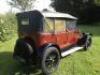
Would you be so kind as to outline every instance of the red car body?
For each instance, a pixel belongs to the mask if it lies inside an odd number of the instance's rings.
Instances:
[[[50,30],[50,32],[40,31],[34,31],[34,30],[30,33],[26,33],[23,31],[19,32],[21,31],[18,31],[20,36],[19,38],[21,37],[24,38],[22,37],[26,38],[26,37],[34,40],[35,42],[36,49],[37,48],[39,48],[45,44],[47,44],[52,43],[57,45],[61,49],[68,47],[77,43],[78,39],[82,37],[81,36],[80,34],[81,34],[78,28],[75,27],[74,29],[70,27],[70,24],[69,27],[65,27],[62,31],[57,31],[56,33],[55,29],[52,30],[55,30],[51,32]],[[69,16],[66,17],[61,15],[64,15],[61,13],[56,13],[58,14],[55,13],[50,13],[48,14],[48,12],[44,12],[43,15],[41,12],[41,16],[42,14],[44,18],[51,18],[54,19],[55,17],[55,21],[57,19],[61,19],[61,20],[65,18],[65,20],[68,19],[68,21],[73,21],[71,22],[76,21],[77,21],[77,18],[74,17],[68,14],[67,15]],[[57,14],[59,15],[57,16],[51,14],[55,14],[57,15]],[[54,23],[54,28],[56,28],[55,24]],[[51,16],[48,17],[48,15],[51,15]],[[77,23],[73,24],[76,25],[76,24]],[[63,27],[63,24],[62,25]]]

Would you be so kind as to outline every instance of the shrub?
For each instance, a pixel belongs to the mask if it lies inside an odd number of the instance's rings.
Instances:
[[[7,15],[0,15],[0,41],[5,41],[11,38],[13,34],[14,35],[16,32],[17,28],[15,15],[10,13],[5,14]]]

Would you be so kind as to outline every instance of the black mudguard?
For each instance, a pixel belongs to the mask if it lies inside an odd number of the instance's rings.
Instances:
[[[90,33],[82,33],[82,38],[78,40],[77,45],[80,46],[84,46],[87,40],[87,39],[91,39],[91,43],[92,41],[92,34]]]
[[[31,44],[26,41],[22,39],[18,39],[16,42],[13,55],[14,59],[16,59],[18,61],[23,62],[27,62],[25,63],[30,62],[31,62],[33,58],[34,53],[33,55],[34,51],[35,52],[32,46],[33,45],[29,45]]]

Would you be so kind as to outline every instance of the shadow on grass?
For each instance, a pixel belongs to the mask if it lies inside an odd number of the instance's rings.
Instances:
[[[12,57],[12,53],[8,52],[3,52],[1,53],[0,54],[0,75],[43,75],[41,71],[42,70],[40,70],[35,67],[30,67],[24,66],[15,61],[14,60]]]

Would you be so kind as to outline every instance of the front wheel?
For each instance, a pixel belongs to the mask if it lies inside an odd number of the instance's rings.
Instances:
[[[87,49],[91,46],[92,42],[92,38],[90,37],[89,36],[86,40],[84,47],[84,50],[89,50]]]
[[[42,63],[41,65],[43,73],[46,75],[48,75],[52,73],[57,70],[59,63],[60,59],[60,55],[58,49],[54,47],[50,47],[46,49],[45,49],[43,54],[42,61],[41,59]]]

